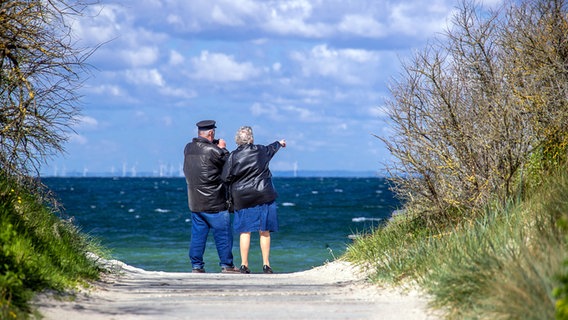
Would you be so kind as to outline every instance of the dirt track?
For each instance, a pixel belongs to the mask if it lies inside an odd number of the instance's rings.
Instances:
[[[80,293],[73,299],[57,300],[45,295],[38,297],[35,304],[41,314],[47,319],[59,320],[124,319],[249,319],[253,318],[286,319],[438,319],[427,310],[427,299],[414,291],[403,292],[381,288],[366,283],[363,275],[346,262],[336,261],[308,271],[285,274],[232,274],[210,273],[205,274],[150,272],[135,268],[116,262],[114,267],[118,266],[121,271],[107,277],[92,288]]]

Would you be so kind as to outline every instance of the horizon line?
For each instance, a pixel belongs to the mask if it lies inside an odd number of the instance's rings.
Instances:
[[[274,170],[272,172],[274,177],[385,177],[381,175],[379,170],[296,170]],[[161,174],[158,172],[137,172],[134,174],[117,174],[117,172],[90,172],[72,171],[61,174],[51,174],[39,175],[43,178],[55,178],[78,177],[92,178],[101,177],[126,178],[149,178],[153,177],[160,178],[183,178],[183,174]]]

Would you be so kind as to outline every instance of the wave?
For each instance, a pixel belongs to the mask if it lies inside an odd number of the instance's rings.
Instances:
[[[352,218],[352,222],[357,222],[374,221],[380,221],[384,219],[380,218],[375,218],[359,217],[355,217],[357,218]]]
[[[162,213],[167,213],[171,211],[172,210],[166,209],[164,209],[158,208],[154,210],[155,212]]]
[[[291,202],[284,202],[280,204],[283,206],[286,207],[296,206],[296,204]]]

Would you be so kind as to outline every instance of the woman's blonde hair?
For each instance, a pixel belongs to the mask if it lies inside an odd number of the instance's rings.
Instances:
[[[235,141],[238,146],[239,146],[246,144],[250,144],[254,142],[253,132],[251,127],[249,126],[243,126],[238,129],[238,130],[235,136]]]

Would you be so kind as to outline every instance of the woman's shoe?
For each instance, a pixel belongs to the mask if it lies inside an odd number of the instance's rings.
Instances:
[[[241,265],[240,268],[240,273],[249,274],[251,273],[250,269],[246,266],[245,265]]]
[[[273,272],[273,271],[270,266],[266,265],[264,265],[263,268],[263,273],[268,274],[272,274]]]

